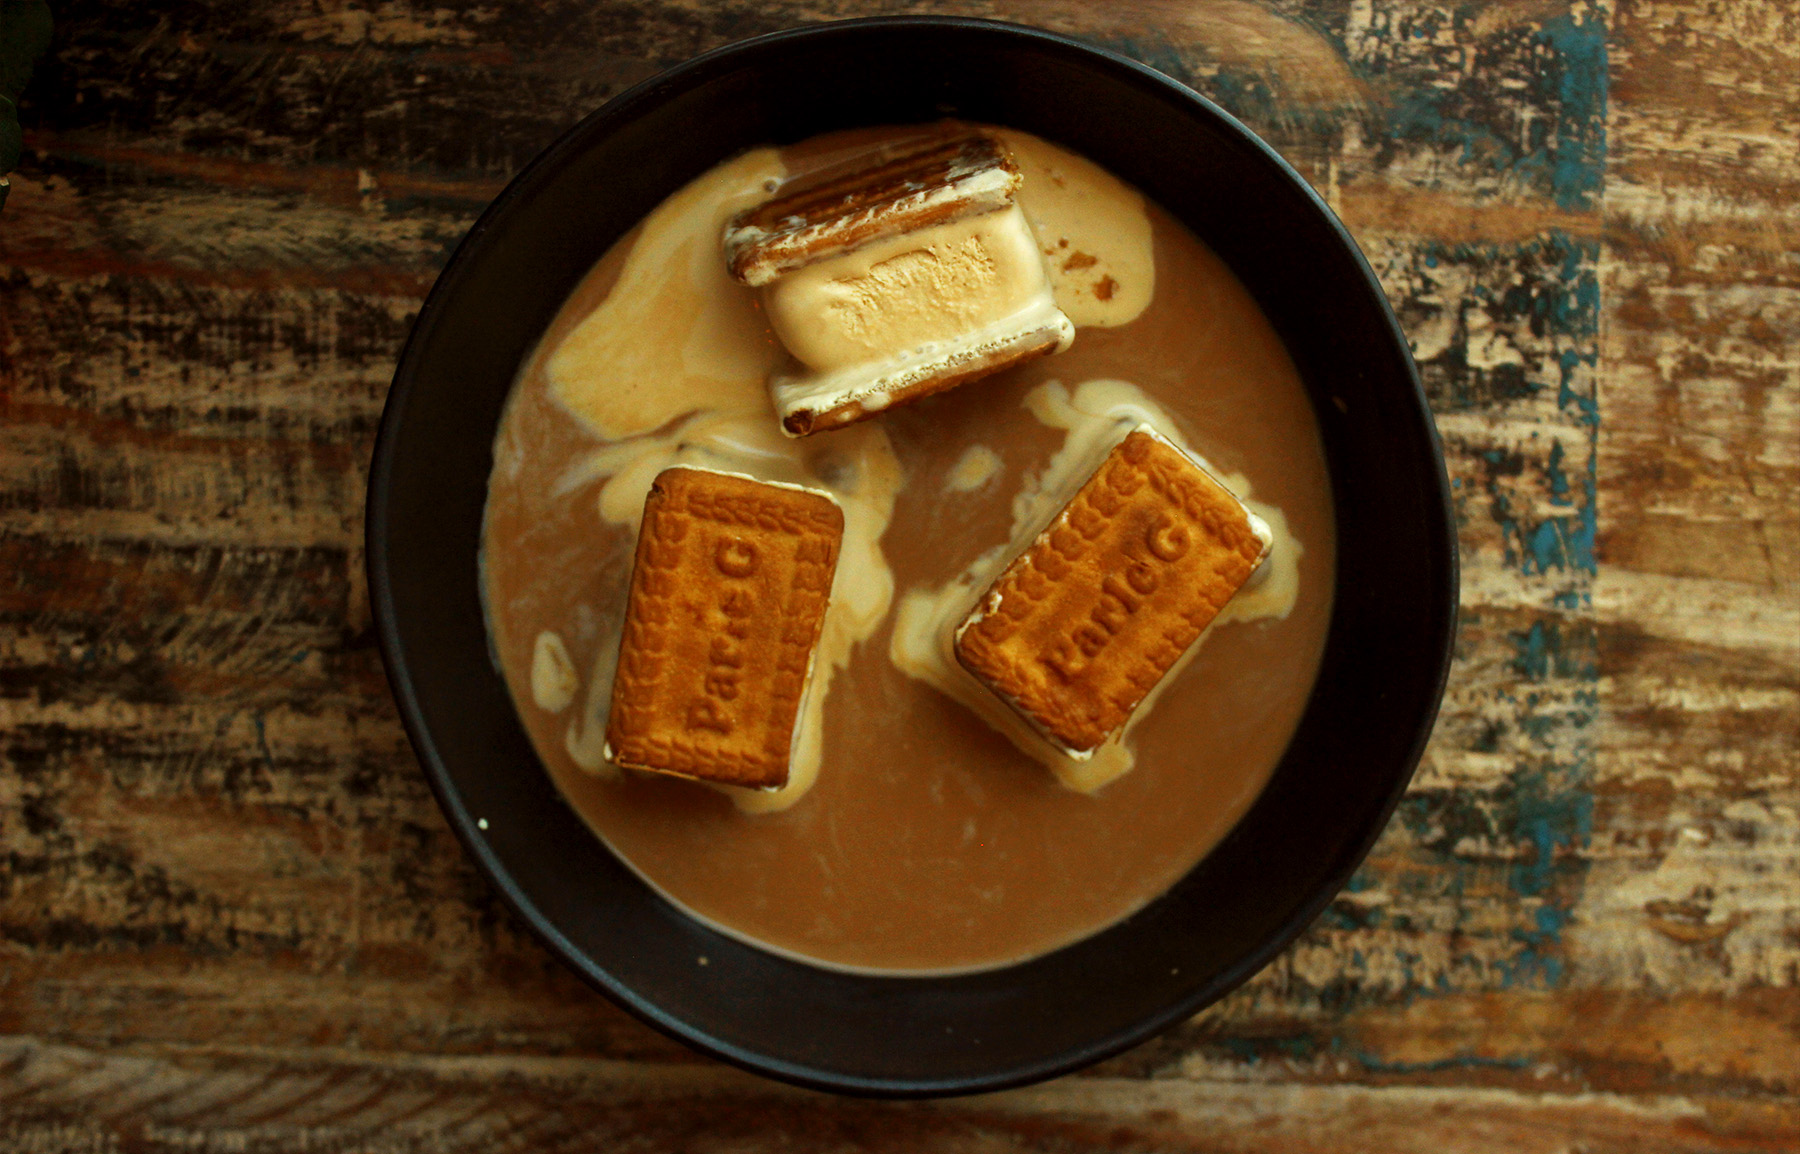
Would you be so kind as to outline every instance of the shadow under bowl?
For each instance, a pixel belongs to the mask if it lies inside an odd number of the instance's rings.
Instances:
[[[992,1090],[1060,1075],[1122,1050],[1191,1015],[1252,975],[1307,926],[1348,880],[1399,800],[1429,734],[1448,668],[1457,599],[1455,541],[1442,453],[1406,342],[1373,273],[1340,223],[1292,168],[1241,124],[1184,86],[1120,56],[1035,29],[970,20],[900,18],[830,24],[759,38],[709,53],[632,89],[584,120],[525,168],[473,227],[430,293],[400,360],[374,452],[367,517],[369,584],[391,684],[414,748],[453,828],[517,914],[575,971],[636,1015],[698,1049],[778,1079],[846,1093],[911,1097]],[[1233,268],[1285,341],[1318,415],[1333,489],[1339,554],[1334,611],[1320,673],[1297,731],[1263,794],[1225,840],[1167,893],[1127,920],[1056,952],[1002,969],[940,978],[867,976],[827,970],[776,956],[710,930],[658,897],[591,834],[543,772],[490,657],[478,587],[477,554],[497,419],[520,364],[588,267],[669,193],[745,148],[854,127],[946,117],[1018,127],[1070,148],[1132,183],[1186,224]]]

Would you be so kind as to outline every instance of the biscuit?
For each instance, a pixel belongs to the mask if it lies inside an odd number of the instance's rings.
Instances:
[[[780,382],[775,388],[784,431],[796,436],[806,436],[859,422],[888,409],[941,392],[1058,351],[1068,342],[1063,329],[1053,323],[1007,335],[988,344],[951,351],[938,361],[883,381],[878,397],[862,397],[846,400],[835,398],[817,403],[803,400],[782,404]]]
[[[1075,327],[1057,305],[1040,245],[1015,195],[1023,178],[1004,146],[984,132],[954,126],[865,150],[822,172],[800,178],[771,200],[733,218],[723,236],[727,268],[741,282],[757,290],[770,327],[792,357],[768,382],[777,415],[789,435],[804,436],[838,428],[1069,346]]]
[[[723,241],[728,272],[749,287],[760,287],[797,268],[887,238],[1008,207],[1022,178],[1016,164],[995,139],[977,130],[952,130],[892,143],[796,182],[795,187],[731,219]]]
[[[768,789],[786,784],[793,733],[831,591],[843,530],[843,511],[825,494],[697,468],[674,467],[659,474],[645,502],[607,730],[607,756],[618,765],[735,786]]]
[[[1071,757],[1087,757],[1123,726],[1137,707],[1255,571],[1269,550],[1268,531],[1233,494],[1179,450],[1141,426],[1128,435],[1033,543],[1007,566],[956,632],[954,646],[959,663]]]

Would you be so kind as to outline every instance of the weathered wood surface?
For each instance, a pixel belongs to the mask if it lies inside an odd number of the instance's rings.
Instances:
[[[894,5],[831,2],[357,5],[328,0],[156,5],[68,1],[22,114],[28,144],[0,234],[0,1147],[21,1150],[658,1150],[1731,1151],[1800,1149],[1800,12],[1791,3],[1319,0]],[[385,694],[360,572],[363,475],[394,355],[448,248],[509,174],[583,112],[660,67],[740,36],[830,16],[902,9],[999,15],[1079,34],[1135,55],[1212,95],[1268,136],[1336,205],[1379,269],[1422,360],[1456,482],[1466,586],[1459,656],[1442,720],[1411,795],[1354,885],[1295,947],[1220,1007],[1099,1069],[1027,1091],[936,1105],[855,1104],[776,1087],[695,1057],[586,991],[504,912],[440,821]]]

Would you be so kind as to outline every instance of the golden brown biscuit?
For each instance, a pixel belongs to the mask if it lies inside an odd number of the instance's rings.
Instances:
[[[1260,564],[1270,545],[1242,503],[1186,455],[1143,428],[1130,433],[1033,544],[1007,567],[957,631],[954,650],[960,663],[1065,751],[1085,757],[1115,733]]]
[[[619,765],[751,788],[776,788],[786,783],[793,731],[830,595],[843,529],[843,513],[823,494],[695,468],[675,467],[660,473],[646,499],[607,731],[608,756]]]
[[[768,379],[772,400],[785,432],[800,437],[840,427],[1068,347],[1075,327],[1057,305],[1039,243],[1015,196],[1023,177],[1001,142],[983,132],[952,124],[924,134],[863,149],[831,168],[799,178],[772,199],[733,218],[722,238],[729,272],[757,290],[771,328],[791,355],[791,363]]]

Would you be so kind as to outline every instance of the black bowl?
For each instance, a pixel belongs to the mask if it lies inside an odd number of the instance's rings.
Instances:
[[[1457,596],[1454,536],[1441,451],[1406,343],[1376,279],[1343,227],[1298,174],[1240,123],[1184,86],[1122,57],[1040,31],[980,21],[920,18],[846,22],[768,36],[711,52],[637,87],[582,121],[520,174],[475,225],[430,293],[399,363],[375,448],[367,518],[369,582],[393,691],[419,758],[453,827],[517,913],[578,973],[632,1012],[694,1047],[775,1078],[840,1092],[907,1097],[997,1089],[1062,1074],[1124,1049],[1185,1018],[1245,980],[1302,930],[1347,881],[1399,799],[1429,733],[1447,670]],[[1339,558],[1333,618],[1317,684],[1291,744],[1260,799],[1224,841],[1170,891],[1124,922],[1044,957],[989,972],[930,978],[864,976],[817,968],[756,949],[700,925],[654,894],[587,830],[542,771],[489,656],[477,584],[477,548],[497,417],[522,359],[590,264],[669,192],[744,148],[862,125],[927,121],[947,116],[1020,127],[1073,149],[1132,182],[1182,220],[1230,264],[1284,338],[1318,414],[1334,489]]]

